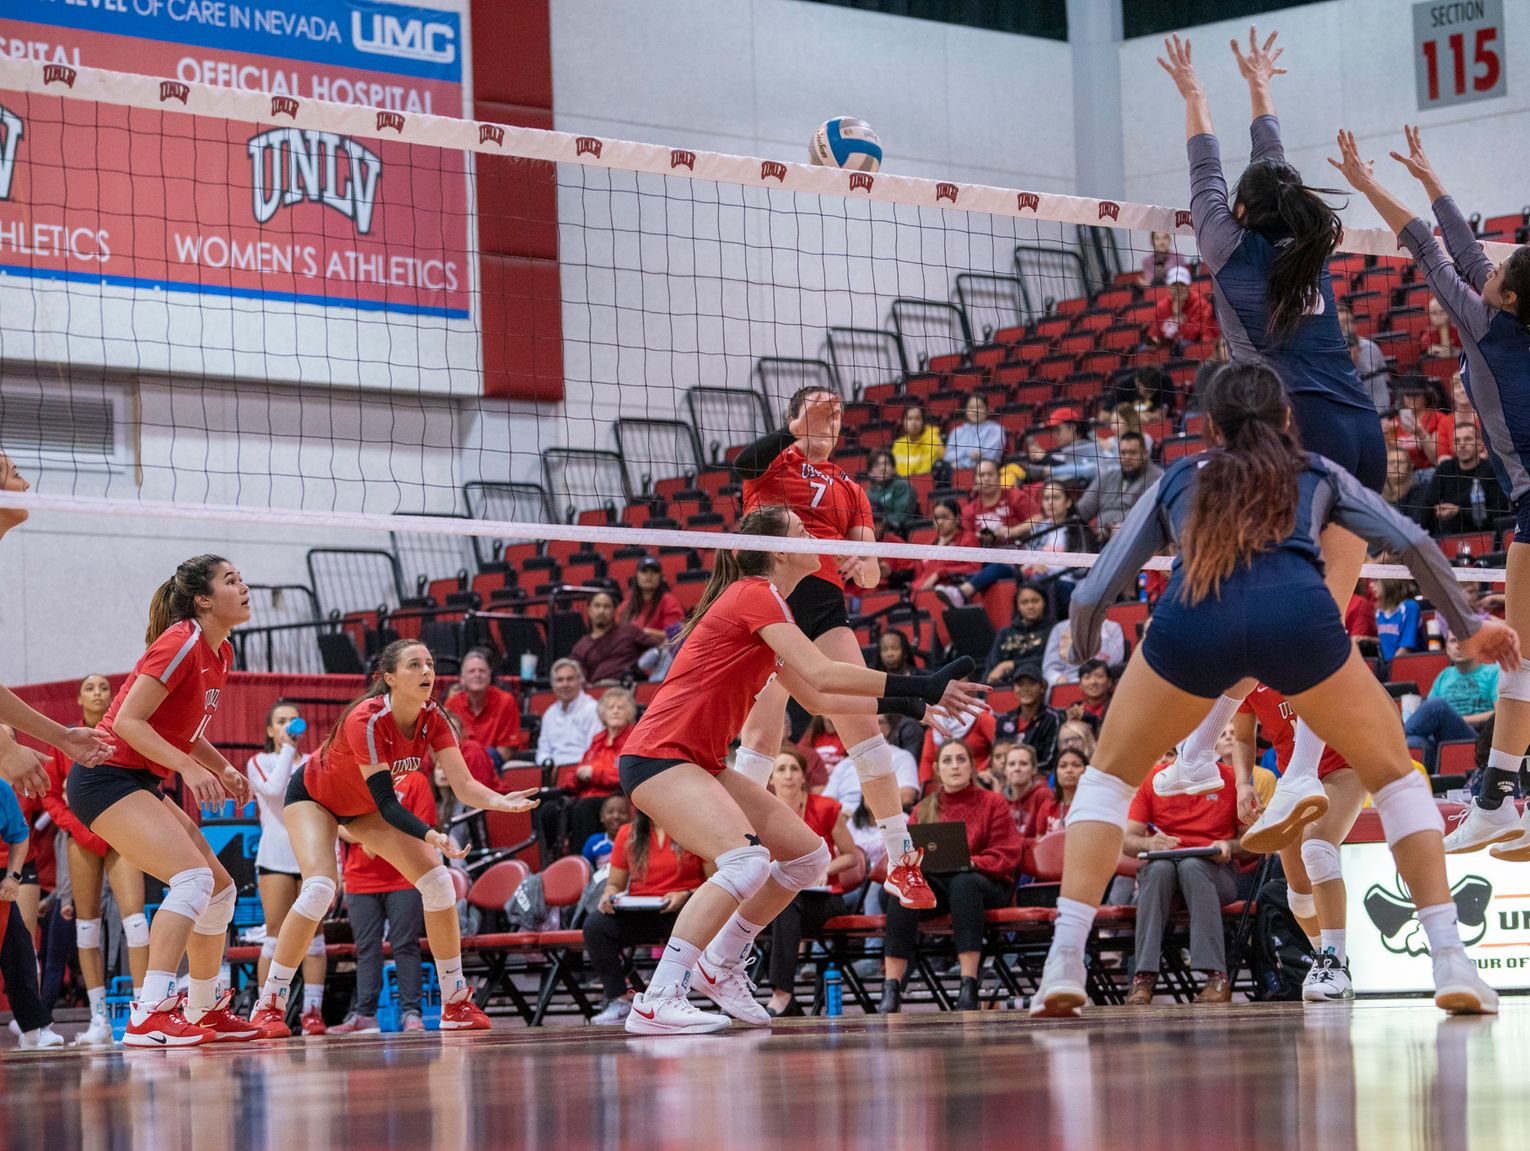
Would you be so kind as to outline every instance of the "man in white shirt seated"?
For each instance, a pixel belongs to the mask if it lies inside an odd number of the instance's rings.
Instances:
[[[861,784],[853,762],[849,756],[845,756],[834,767],[822,794],[838,801],[846,817],[852,817],[862,803]],[[898,783],[902,805],[906,810],[919,798],[919,767],[915,757],[898,745],[890,743],[894,773]],[[885,739],[890,731],[889,716],[881,716],[880,723]]]
[[[597,713],[597,701],[584,691],[585,683],[583,671],[574,659],[564,658],[555,662],[551,670],[551,681],[556,700],[541,717],[535,757],[538,764],[552,763],[558,766],[580,763],[595,736],[603,727]]]

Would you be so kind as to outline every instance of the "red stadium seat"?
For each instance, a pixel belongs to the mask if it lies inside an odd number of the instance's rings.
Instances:
[[[1395,681],[1411,681],[1417,684],[1421,694],[1427,695],[1437,677],[1450,662],[1443,651],[1426,651],[1396,655],[1391,664],[1391,679]]]
[[[1199,454],[1206,446],[1200,435],[1182,435],[1167,438],[1161,445],[1161,461],[1165,465],[1186,456]]]
[[[504,860],[489,867],[473,883],[466,897],[471,905],[481,910],[500,912],[531,872],[526,864],[518,860]]]
[[[1047,699],[1048,705],[1059,710],[1064,710],[1073,703],[1082,699],[1082,690],[1077,683],[1061,683],[1053,686],[1049,689]]]

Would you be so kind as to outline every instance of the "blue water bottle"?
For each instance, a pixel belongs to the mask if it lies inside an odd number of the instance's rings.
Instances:
[[[836,964],[830,963],[825,970],[824,978],[826,1015],[832,1017],[840,1017],[843,1013],[842,990],[842,979],[840,971]]]
[[[1146,571],[1140,571],[1137,577],[1137,586],[1139,602],[1147,603],[1149,598],[1149,578]]]

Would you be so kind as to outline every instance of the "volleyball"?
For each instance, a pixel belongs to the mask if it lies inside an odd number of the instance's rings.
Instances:
[[[882,150],[877,133],[867,122],[854,117],[842,116],[833,118],[820,125],[811,139],[809,151],[811,162],[817,165],[832,166],[851,171],[872,172],[879,170],[882,159]]]

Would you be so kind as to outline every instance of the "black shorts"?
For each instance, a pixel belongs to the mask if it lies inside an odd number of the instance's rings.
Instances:
[[[309,793],[304,780],[305,770],[296,770],[292,775],[284,795],[284,804],[292,804],[298,802],[312,802],[327,811],[330,810],[317,800]],[[347,824],[353,821],[358,816],[342,816],[329,812],[340,824]]]
[[[27,860],[21,868],[18,883],[22,885],[40,886],[40,882],[35,861]]]
[[[90,769],[74,763],[70,769],[65,786],[67,803],[71,811],[89,829],[97,818],[121,800],[137,792],[146,792],[157,798],[161,798],[160,778],[152,771],[145,769],[128,769],[107,763]]]
[[[257,864],[255,869],[257,877],[262,877],[272,875],[284,876],[300,880],[301,876],[301,872],[295,872],[279,869],[268,868]]]
[[[638,785],[671,768],[687,761],[673,758],[653,758],[631,755],[621,755],[618,761],[619,780],[623,792],[630,798]]]
[[[786,600],[797,625],[811,641],[837,628],[850,628],[850,623],[846,607],[844,590],[814,574],[803,578]]]
[[[1387,450],[1378,415],[1373,408],[1358,408],[1315,393],[1290,393],[1293,422],[1299,430],[1302,448],[1328,458],[1351,473],[1365,488],[1379,493],[1385,484],[1387,467]]]

